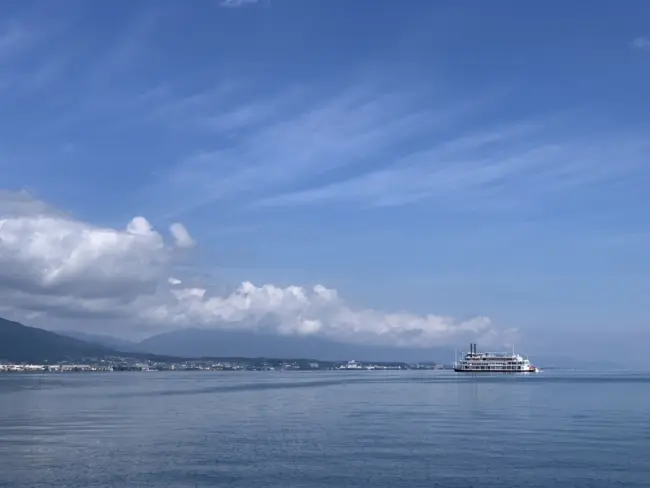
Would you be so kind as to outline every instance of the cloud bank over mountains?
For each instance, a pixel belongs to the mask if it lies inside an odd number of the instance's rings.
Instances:
[[[312,287],[292,286],[282,287],[271,284],[258,285],[245,281],[229,293],[221,295],[208,285],[195,285],[196,280],[178,274],[187,252],[196,243],[182,223],[173,223],[165,236],[141,216],[134,217],[123,229],[101,227],[80,221],[32,197],[27,192],[0,192],[0,314],[22,317],[39,317],[39,321],[83,319],[87,331],[108,332],[105,324],[117,320],[133,329],[142,328],[154,332],[190,327],[256,330],[286,335],[313,335],[350,343],[404,346],[428,346],[457,343],[471,338],[486,344],[507,342],[512,331],[497,331],[488,317],[480,317],[459,321],[449,317],[385,311],[355,307],[345,302],[335,290],[319,284]]]

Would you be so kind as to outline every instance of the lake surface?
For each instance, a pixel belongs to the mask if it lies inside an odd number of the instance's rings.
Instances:
[[[366,372],[278,373],[89,373],[40,375],[0,374],[0,484],[1,488],[194,487],[430,487],[531,487],[640,487],[650,487],[650,374],[595,373],[587,374],[545,372],[530,376],[458,376],[448,372]]]

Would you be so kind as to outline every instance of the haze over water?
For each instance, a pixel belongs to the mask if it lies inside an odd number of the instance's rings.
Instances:
[[[0,375],[0,484],[3,488],[98,487],[335,487],[555,487],[647,487],[650,468],[650,374],[544,372],[533,376],[457,376],[447,372],[333,373],[158,373],[23,375]]]

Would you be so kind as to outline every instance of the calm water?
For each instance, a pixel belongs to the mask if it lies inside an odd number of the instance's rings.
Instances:
[[[447,372],[333,373],[134,373],[41,375],[0,375],[0,487],[50,487],[308,487],[482,487],[650,487],[650,375],[544,373],[534,376],[459,377]]]

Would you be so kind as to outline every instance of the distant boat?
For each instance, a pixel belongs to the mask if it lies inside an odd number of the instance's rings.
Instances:
[[[453,366],[455,372],[470,373],[537,373],[541,370],[535,366],[526,358],[514,352],[511,353],[477,352],[477,345],[472,343],[469,350],[460,361],[454,362]]]

